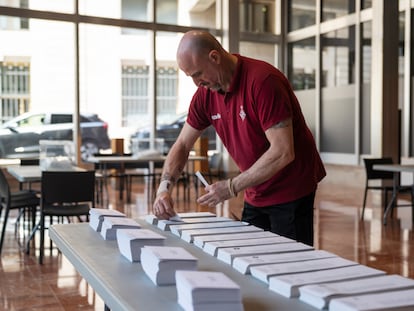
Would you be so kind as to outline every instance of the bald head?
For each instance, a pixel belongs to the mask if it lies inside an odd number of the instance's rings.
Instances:
[[[224,49],[214,36],[207,32],[203,31],[196,30],[192,30],[184,34],[181,40],[177,50],[177,59],[178,61],[184,57],[207,57],[209,52],[212,50],[215,50],[221,53],[224,52]]]
[[[191,77],[196,85],[205,87],[214,91],[221,90],[226,91],[229,87],[233,73],[237,63],[237,58],[226,51],[224,49],[214,36],[207,32],[197,30],[193,30],[184,34],[179,44],[177,51],[177,62],[179,67],[187,76]]]

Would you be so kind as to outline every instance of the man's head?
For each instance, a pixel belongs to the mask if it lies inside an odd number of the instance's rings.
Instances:
[[[177,60],[179,68],[188,76],[192,78],[195,84],[216,91],[222,90],[227,91],[230,84],[232,75],[237,62],[237,59],[225,51],[219,42],[208,32],[194,30],[185,33],[180,42],[177,52]]]

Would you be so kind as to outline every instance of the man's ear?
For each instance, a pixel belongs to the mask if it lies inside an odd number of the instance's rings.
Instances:
[[[214,62],[216,64],[220,64],[221,60],[220,54],[219,54],[217,50],[211,50],[209,53],[209,57],[210,61]]]

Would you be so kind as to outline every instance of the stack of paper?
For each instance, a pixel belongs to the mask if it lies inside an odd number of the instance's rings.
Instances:
[[[245,226],[250,225],[246,222],[236,221],[227,221],[223,222],[217,222],[195,223],[183,223],[178,225],[176,224],[170,224],[169,227],[170,231],[174,234],[180,237],[183,230],[199,229],[210,228],[236,227],[241,226]]]
[[[241,299],[241,293],[239,285],[233,281],[222,272],[204,271],[176,271],[176,281],[178,302],[184,310],[189,311],[243,311],[243,305]]]
[[[334,298],[349,296],[354,296],[371,293],[377,293],[414,288],[414,280],[397,275],[385,275],[381,276],[373,277],[349,281],[311,285],[304,286],[299,289],[300,293],[300,300],[301,300],[319,309],[327,308],[331,299]]]
[[[193,243],[200,248],[203,248],[206,242],[217,241],[222,241],[248,239],[259,238],[276,237],[280,235],[278,235],[269,231],[259,231],[255,232],[241,233],[226,234],[208,235],[198,236],[194,236],[194,238]]]
[[[164,242],[165,237],[151,230],[147,229],[117,229],[117,243],[121,254],[125,257],[131,262],[140,261],[141,248],[145,246],[162,246]]]
[[[142,268],[150,279],[157,285],[170,285],[175,284],[175,272],[178,270],[197,270],[197,258],[183,248],[179,247],[159,246],[146,246],[141,249],[141,260]]]
[[[408,290],[394,291],[390,292],[347,297],[332,299],[329,305],[329,311],[386,311],[405,311],[414,310],[414,289],[410,289]]]
[[[181,216],[179,220],[158,220],[158,224],[157,225],[161,230],[168,231],[170,230],[170,225],[185,224],[207,223],[228,222],[236,222],[235,220],[225,217],[207,217],[185,218],[181,218]]]
[[[123,217],[105,217],[103,222],[102,225],[101,232],[101,236],[106,240],[116,240],[116,231],[121,228],[125,229],[132,228],[136,228],[134,229],[140,228],[140,225],[134,220],[129,218]]]
[[[317,259],[333,257],[338,255],[321,250],[315,250],[311,251],[295,252],[292,256],[292,253],[279,253],[273,254],[255,255],[236,257],[233,261],[233,268],[240,272],[244,274],[250,274],[250,267],[254,266],[270,264],[275,263],[294,262]]]
[[[316,271],[348,266],[357,265],[358,263],[339,257],[333,257],[331,258],[318,259],[314,260],[297,262],[282,263],[265,265],[255,266],[250,269],[252,276],[262,281],[267,283],[270,277],[279,275],[288,274]]]
[[[312,284],[316,284],[332,282],[336,282],[344,280],[352,280],[367,277],[371,277],[385,275],[385,272],[362,265],[354,265],[340,268],[292,274],[275,276],[269,278],[269,289],[286,297],[298,297],[300,288],[305,285]]]
[[[253,232],[262,231],[264,230],[255,226],[249,225],[247,226],[228,227],[220,228],[200,229],[186,230],[182,231],[181,238],[185,241],[190,243],[193,242],[194,237],[199,236],[206,235],[227,234]]]
[[[188,218],[207,217],[212,217],[216,216],[216,215],[210,212],[188,212],[184,213],[177,213],[177,214],[181,219]],[[145,216],[145,221],[150,224],[155,225],[159,224],[158,223],[158,219],[155,215],[151,214],[149,214]]]
[[[99,208],[91,208],[89,212],[89,224],[96,232],[100,232],[105,217],[126,217],[126,215],[116,210],[107,209]]]
[[[239,247],[246,246],[263,245],[272,244],[287,243],[291,243],[296,242],[288,238],[280,236],[274,236],[276,237],[262,238],[251,239],[241,240],[217,241],[210,242],[206,242],[203,248],[205,252],[213,256],[216,256],[219,249],[229,247]]]
[[[234,258],[242,256],[255,255],[277,253],[282,253],[303,251],[310,250],[314,248],[303,243],[295,242],[291,243],[285,243],[265,245],[234,247],[222,248],[218,249],[217,258],[231,265],[234,259]]]

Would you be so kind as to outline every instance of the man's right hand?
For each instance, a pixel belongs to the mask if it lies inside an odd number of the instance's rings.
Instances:
[[[174,203],[172,199],[171,194],[168,192],[162,192],[157,196],[153,205],[153,214],[159,219],[167,219],[167,220],[176,215],[176,213],[174,209]]]

